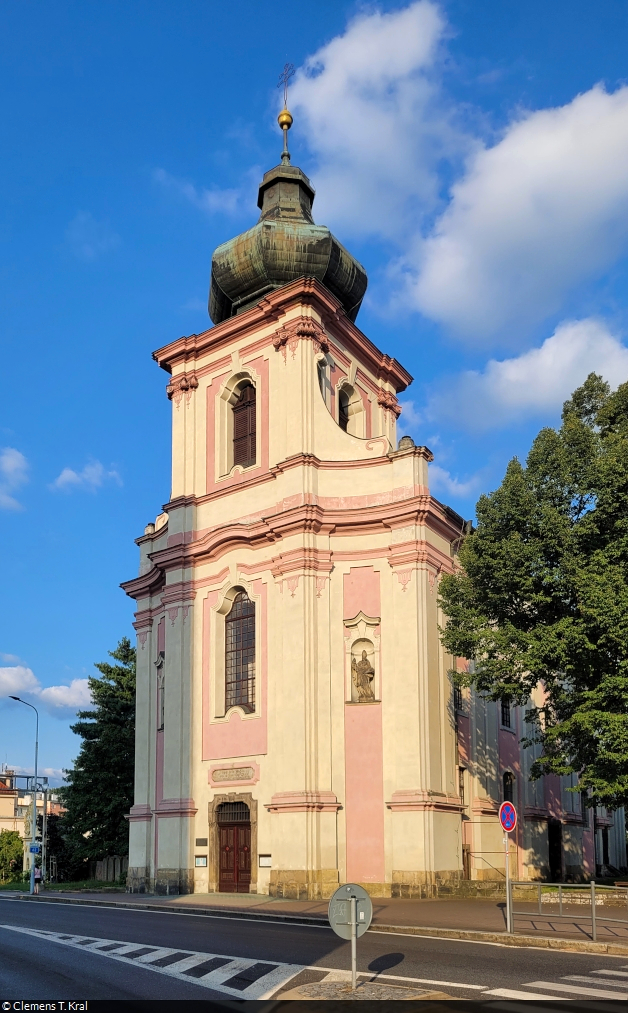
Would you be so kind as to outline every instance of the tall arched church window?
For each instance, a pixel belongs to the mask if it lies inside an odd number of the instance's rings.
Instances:
[[[256,390],[252,384],[247,384],[241,389],[238,399],[232,406],[233,416],[233,463],[248,466],[254,464],[256,459]]]
[[[340,428],[347,433],[349,422],[349,394],[344,390],[339,390],[339,416],[338,420]]]
[[[225,618],[225,713],[230,707],[239,706],[249,712],[253,712],[255,707],[255,605],[242,590],[236,595],[230,611]]]

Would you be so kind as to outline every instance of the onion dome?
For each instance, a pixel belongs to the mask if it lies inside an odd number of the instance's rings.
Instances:
[[[351,321],[355,320],[367,286],[367,275],[361,264],[344,248],[327,227],[314,225],[312,208],[315,192],[307,176],[297,167],[291,165],[287,145],[287,132],[292,123],[292,115],[284,108],[277,119],[284,132],[284,148],[281,164],[266,172],[259,188],[258,205],[261,210],[260,219],[254,227],[218,247],[213,254],[209,303],[209,313],[214,324],[253,307],[269,292],[303,277],[315,277],[340,301]]]

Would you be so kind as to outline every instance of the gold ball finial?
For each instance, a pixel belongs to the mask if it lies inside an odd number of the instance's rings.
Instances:
[[[288,109],[285,107],[280,113],[278,117],[278,124],[282,130],[291,128],[293,122],[293,118],[291,114]]]

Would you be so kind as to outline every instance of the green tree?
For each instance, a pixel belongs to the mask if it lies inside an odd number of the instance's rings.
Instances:
[[[73,768],[64,772],[68,783],[59,793],[66,808],[59,830],[73,854],[73,859],[95,859],[114,854],[126,854],[128,850],[128,823],[124,818],[133,802],[135,713],[136,652],[128,638],[122,638],[115,651],[109,653],[117,664],[106,662],[95,664],[101,676],[89,678],[89,686],[94,706],[93,710],[77,712],[80,720],[70,727],[84,740]]]
[[[462,569],[442,579],[439,598],[448,622],[440,636],[448,652],[474,661],[473,671],[461,680],[494,699],[509,699],[525,705],[539,683],[544,689],[544,704],[529,711],[543,749],[532,775],[578,773],[580,790],[589,791],[589,803],[614,808],[628,804],[628,382],[613,393],[599,376],[592,374],[564,405],[560,430],[545,428],[537,435],[524,466],[515,458],[510,463],[500,487],[477,503],[477,528],[463,541],[459,557]]]
[[[21,878],[23,863],[23,841],[18,832],[4,829],[0,831],[0,880],[3,882],[12,881]]]

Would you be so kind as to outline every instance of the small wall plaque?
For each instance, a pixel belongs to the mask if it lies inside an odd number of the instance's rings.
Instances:
[[[203,867],[201,868],[207,867],[208,861],[206,855],[196,855],[195,858],[195,867]]]
[[[212,780],[216,782],[246,780],[251,780],[254,776],[255,772],[252,767],[243,767],[239,768],[217,769],[212,772]]]
[[[208,845],[208,839],[206,838],[196,838],[196,847],[207,847]]]
[[[264,868],[271,868],[271,854],[259,854],[259,867]]]

